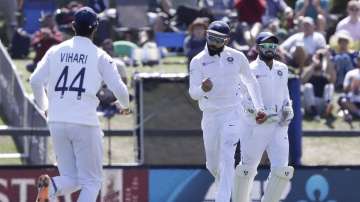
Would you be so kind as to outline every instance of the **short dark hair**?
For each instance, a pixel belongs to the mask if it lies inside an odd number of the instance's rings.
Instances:
[[[76,35],[83,36],[90,36],[96,28],[97,27],[99,22],[98,19],[97,15],[92,8],[88,7],[83,7],[81,8],[75,12],[74,17],[74,22],[73,24],[75,29]]]
[[[81,26],[74,24],[75,31],[75,35],[86,37],[89,37],[93,32],[96,28],[97,27],[90,28],[92,29],[86,28],[85,28]]]

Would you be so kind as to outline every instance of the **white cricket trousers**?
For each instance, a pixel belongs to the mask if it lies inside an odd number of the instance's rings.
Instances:
[[[54,122],[50,122],[49,126],[59,170],[60,176],[54,177],[53,179],[57,188],[56,195],[65,195],[81,189],[80,195],[77,202],[95,202],[101,188],[102,178],[102,165],[103,151],[102,140],[103,134],[101,128],[97,126],[91,126],[76,124]]]
[[[241,151],[241,164],[256,168],[260,162],[264,151],[266,151],[268,155],[271,165],[271,167],[281,167],[288,166],[289,151],[288,132],[288,126],[281,126],[277,123],[266,123],[261,124],[249,124],[247,128],[242,132],[240,137]]]
[[[206,167],[215,178],[217,186],[217,190],[215,202],[230,202],[234,173],[234,155],[237,141],[239,140],[239,135],[241,126],[240,109],[234,107],[210,112],[204,111],[201,124],[203,135],[204,144],[206,156]]]

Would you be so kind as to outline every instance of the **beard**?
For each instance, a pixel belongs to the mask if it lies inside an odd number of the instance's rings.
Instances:
[[[272,60],[274,59],[276,55],[275,56],[275,52],[271,51],[267,51],[263,52],[262,51],[259,53],[259,57],[262,59],[267,61]]]
[[[219,54],[223,51],[224,47],[225,46],[223,46],[219,48],[215,46],[209,45],[207,45],[209,53],[210,56],[219,55],[221,55]]]

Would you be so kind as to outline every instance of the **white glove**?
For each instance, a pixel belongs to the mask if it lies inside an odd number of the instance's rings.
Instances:
[[[292,108],[291,103],[288,104],[283,106],[281,112],[281,116],[280,120],[279,125],[284,126],[285,126],[289,125],[294,116],[294,113]]]

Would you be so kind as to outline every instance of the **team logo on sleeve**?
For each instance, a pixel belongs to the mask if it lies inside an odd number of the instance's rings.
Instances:
[[[277,71],[278,76],[280,76],[280,78],[283,74],[284,73],[280,70]]]
[[[230,63],[233,63],[234,59],[234,58],[230,56],[231,57],[227,57],[227,61]]]

